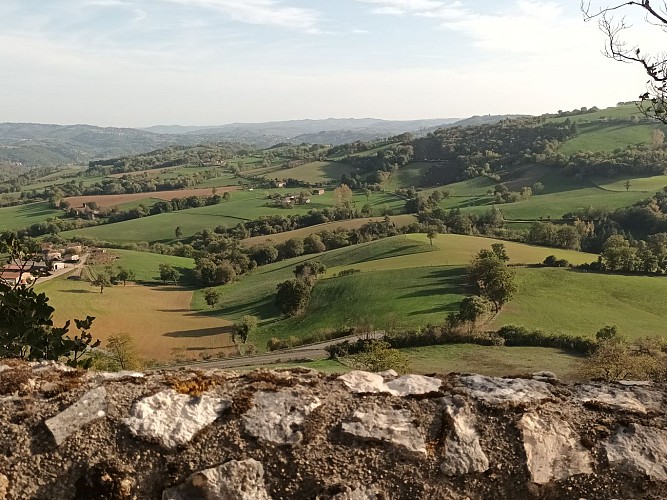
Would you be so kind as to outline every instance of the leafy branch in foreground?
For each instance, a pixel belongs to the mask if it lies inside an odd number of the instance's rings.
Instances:
[[[68,320],[63,327],[55,327],[53,321],[54,308],[48,304],[48,297],[43,293],[37,293],[33,288],[34,282],[30,284],[22,283],[22,275],[28,271],[27,261],[33,254],[13,235],[2,234],[0,238],[0,252],[9,254],[9,262],[19,266],[18,278],[14,280],[3,279],[0,271],[0,358],[16,358],[28,360],[65,360],[69,366],[88,368],[92,360],[84,355],[100,345],[100,341],[94,341],[90,330],[94,317],[88,316],[84,320],[74,319],[78,334],[72,337],[68,335],[71,322]]]

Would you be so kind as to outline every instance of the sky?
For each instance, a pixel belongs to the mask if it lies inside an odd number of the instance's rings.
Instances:
[[[370,117],[387,119],[462,118],[478,114],[538,114],[595,105],[601,108],[636,98],[643,90],[646,79],[640,68],[611,61],[601,54],[605,38],[593,22],[584,23],[577,0],[166,0],[0,0],[0,122],[85,123],[103,126],[139,127],[160,124],[203,125],[300,119]]]

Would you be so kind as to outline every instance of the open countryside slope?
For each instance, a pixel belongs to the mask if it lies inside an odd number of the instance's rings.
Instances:
[[[596,332],[605,325],[617,325],[621,333],[632,339],[658,335],[667,336],[667,277],[628,276],[578,272],[566,269],[518,269],[518,294],[504,309],[491,326],[495,328],[509,324],[517,324],[532,328],[538,328],[550,333],[563,333],[593,337]]]
[[[239,191],[232,194],[232,200],[211,206],[190,209],[116,223],[63,232],[61,236],[70,238],[77,237],[96,238],[102,240],[124,242],[149,241],[173,241],[176,226],[180,226],[184,237],[189,237],[206,228],[212,229],[218,226],[232,227],[244,221],[268,215],[285,215],[304,214],[313,209],[319,209],[335,206],[333,191],[328,191],[322,196],[313,196],[311,204],[299,205],[292,208],[279,208],[268,205],[267,195],[277,193],[283,194],[292,193],[299,193],[299,190],[276,189],[272,190]],[[383,207],[400,214],[405,201],[390,193],[372,193],[368,202],[378,214]],[[367,203],[366,197],[360,193],[353,197],[354,204],[359,207]]]
[[[81,207],[85,203],[95,202],[99,207],[112,207],[135,201],[152,198],[156,198],[167,201],[177,198],[183,198],[191,196],[211,196],[213,193],[213,188],[195,188],[190,189],[163,191],[156,191],[141,193],[110,195],[98,195],[78,196],[63,199],[73,207]],[[241,189],[237,186],[228,186],[215,189],[218,194],[226,192],[233,192]]]
[[[113,334],[126,333],[132,337],[138,353],[143,359],[165,361],[180,357],[195,359],[201,354],[235,353],[229,332],[229,323],[223,319],[192,314],[189,307],[193,291],[171,286],[156,286],[152,287],[135,285],[108,287],[102,295],[97,288],[84,281],[61,279],[56,279],[38,286],[38,291],[45,292],[50,299],[49,303],[56,309],[54,316],[57,325],[74,318],[84,318],[88,315],[96,317],[92,330],[94,337],[104,342]]]
[[[566,259],[570,262],[576,264],[591,262],[597,260],[597,255],[567,250],[534,246],[489,238],[451,234],[437,236],[430,247],[432,250],[425,254],[416,254],[400,256],[387,255],[380,259],[363,262],[354,265],[354,268],[364,272],[397,269],[413,268],[433,266],[466,266],[477,252],[484,248],[490,248],[492,244],[499,243],[504,244],[510,257],[509,264],[541,264],[547,256],[552,255]],[[403,237],[428,246],[428,240],[424,234],[410,234]],[[331,275],[345,269],[346,265],[328,268],[327,275]]]
[[[310,235],[325,231],[332,231],[336,229],[356,229],[370,222],[380,222],[384,220],[384,217],[371,217],[366,218],[332,222],[316,225],[285,232],[267,235],[252,237],[241,240],[241,243],[246,246],[251,246],[267,242],[280,243],[293,238],[304,238]],[[406,214],[405,215],[391,216],[390,218],[393,224],[400,228],[417,221],[414,215]]]
[[[0,230],[12,230],[24,228],[34,224],[44,222],[49,219],[62,215],[62,210],[55,209],[51,208],[49,202],[41,202],[9,207],[0,208]]]

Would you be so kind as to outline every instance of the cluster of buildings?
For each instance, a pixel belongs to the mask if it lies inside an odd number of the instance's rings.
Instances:
[[[16,261],[3,265],[0,271],[0,281],[12,286],[23,284],[30,284],[36,280],[39,276],[49,276],[51,272],[66,268],[66,262],[73,263],[78,262],[83,251],[83,244],[74,242],[76,243],[70,243],[63,247],[54,245],[53,243],[42,243],[41,248],[41,260]]]

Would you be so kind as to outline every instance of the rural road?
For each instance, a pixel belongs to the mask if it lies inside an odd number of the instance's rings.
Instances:
[[[259,355],[230,358],[220,360],[181,365],[176,365],[160,368],[203,368],[207,369],[214,368],[224,369],[266,365],[307,359],[312,360],[326,359],[328,355],[326,351],[326,347],[347,341],[353,343],[363,338],[381,338],[385,332],[378,331],[367,335],[355,335],[343,337],[323,342],[316,343],[285,350],[277,351]]]
[[[73,265],[68,266],[63,269],[52,271],[49,276],[39,276],[35,282],[40,284],[45,282],[72,272],[77,270],[79,277],[82,268],[85,264],[88,257],[88,252],[87,254],[82,255],[78,263]]]

